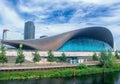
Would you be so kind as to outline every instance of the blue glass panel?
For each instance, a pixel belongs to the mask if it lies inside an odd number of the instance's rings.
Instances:
[[[112,50],[112,48],[106,43],[102,41],[97,40],[88,38],[76,38],[72,39],[65,43],[62,47],[57,50],[62,51],[97,51],[108,50]]]

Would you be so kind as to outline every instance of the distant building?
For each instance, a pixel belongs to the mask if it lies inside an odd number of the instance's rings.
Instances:
[[[29,21],[25,23],[24,32],[24,39],[34,39],[35,37],[35,27],[33,22],[31,21]]]

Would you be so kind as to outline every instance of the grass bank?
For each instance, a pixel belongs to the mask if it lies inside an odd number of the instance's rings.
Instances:
[[[0,80],[8,80],[21,79],[25,79],[36,78],[40,78],[55,77],[70,77],[74,76],[74,70],[76,74],[76,76],[80,76],[93,74],[102,73],[104,72],[104,68],[98,67],[89,67],[85,69],[75,69],[77,70],[71,69],[61,69],[47,70],[42,71],[44,70],[37,70],[27,71],[17,72],[19,71],[11,72],[0,72]],[[111,72],[120,71],[120,66],[113,68],[106,68],[105,71],[107,72]]]

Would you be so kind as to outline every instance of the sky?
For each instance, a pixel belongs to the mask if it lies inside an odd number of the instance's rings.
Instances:
[[[24,35],[24,23],[27,21],[33,21],[35,25],[35,38],[39,38],[39,37],[44,35],[48,36],[52,36],[58,34],[69,31],[82,28],[96,26],[100,26],[108,28],[113,34],[115,42],[115,47],[120,49],[119,42],[120,44],[120,0],[0,0],[0,38],[2,38],[2,33],[3,29],[7,29],[9,30],[7,33],[7,39],[10,40],[16,40],[23,39]]]

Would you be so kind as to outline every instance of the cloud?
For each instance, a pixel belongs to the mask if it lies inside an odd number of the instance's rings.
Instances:
[[[8,5],[5,1],[2,1],[0,0],[0,17],[2,20],[0,23],[0,32],[1,30],[0,34],[2,38],[2,33],[3,29],[8,29],[10,33],[11,32],[15,32],[14,31],[18,30],[22,31],[20,30],[23,29],[24,24],[24,20],[22,19],[21,18],[14,9],[9,7],[9,3]],[[11,33],[11,35],[7,35],[11,37],[9,37],[7,38],[11,39],[15,38],[13,37],[15,36]],[[13,36],[11,36],[12,34]]]
[[[66,22],[72,24],[76,23],[80,23],[88,25],[92,24],[93,25],[106,25],[110,23],[110,25],[113,21],[115,22],[119,20],[118,17],[119,14],[114,14],[116,10],[118,11],[119,9],[116,4],[116,6],[112,6],[111,3],[116,3],[116,1],[112,1],[110,0],[105,2],[108,4],[110,4],[110,6],[107,6],[102,4],[103,0],[96,0],[92,1],[84,0],[69,0],[64,1],[64,0],[61,1],[57,0],[50,2],[50,0],[45,0],[41,1],[37,0],[31,0],[26,4],[24,0],[20,0],[20,2],[19,7],[18,5],[20,11],[24,13],[28,13],[32,14],[36,17],[34,21],[35,21],[36,25],[39,24],[43,23],[48,24],[48,23],[54,25],[58,24],[62,22],[62,23]],[[71,16],[66,18],[65,13],[67,10],[73,10],[69,12],[68,11],[66,15]],[[102,5],[102,7],[99,5],[95,5],[98,3]],[[82,2],[83,3],[78,3],[78,2]],[[95,3],[92,5],[90,4],[93,3]],[[70,13],[73,12],[72,14]],[[89,3],[90,1],[91,3]],[[118,13],[120,12],[116,12]],[[58,27],[57,29],[59,29]],[[21,8],[22,7],[24,8]],[[113,9],[115,10],[112,10]]]
[[[15,25],[19,23],[20,26],[23,22],[23,21],[14,9],[10,8],[8,8],[10,7],[6,5],[4,1],[3,1],[1,2],[0,3],[0,13],[1,11],[0,15],[2,19],[2,23],[4,24],[8,23],[12,25]]]
[[[109,5],[105,5],[103,4],[104,0],[65,0],[65,1],[63,0],[59,1],[61,0],[56,0],[51,2],[50,0],[41,0],[43,1],[37,0],[30,0],[26,4],[24,0],[20,0],[20,4],[18,6],[19,11],[22,11],[20,12],[24,14],[27,13],[33,15],[32,20],[33,18],[35,22],[40,23],[45,23],[49,24],[58,23],[64,23],[69,22],[73,23],[74,21],[74,23],[79,22],[77,23],[82,22],[86,22],[88,21],[90,22],[88,23],[95,24],[91,22],[90,21],[93,21],[99,19],[101,21],[105,20],[109,22],[114,18],[114,19],[115,21],[118,16],[115,17],[109,14],[114,14],[110,11],[116,12],[113,10],[119,9],[120,7],[119,7],[116,6],[120,6],[118,5],[120,4],[115,5],[113,5],[119,1],[120,0],[109,0],[108,2],[108,0],[104,3],[106,3]],[[97,4],[98,2],[99,4],[99,5]],[[77,3],[80,2],[82,3]],[[117,7],[118,8],[114,8],[116,7]],[[27,17],[30,18],[32,17]],[[118,11],[117,13],[119,13]],[[92,3],[89,3],[90,2]]]
[[[79,0],[77,1],[82,1],[86,3],[92,3],[100,5],[105,5],[109,4],[110,6],[110,4],[119,3],[120,1],[120,0],[105,0],[107,1],[103,0]]]
[[[37,25],[36,28],[36,38],[40,38],[39,37],[44,35],[47,36],[52,36],[58,34],[62,34],[60,33],[66,32],[77,29],[83,28],[87,25],[82,23],[80,24],[74,24],[66,23],[64,24],[53,24],[55,25],[51,24],[49,25],[41,24]],[[81,25],[81,26],[80,27],[80,25]]]

